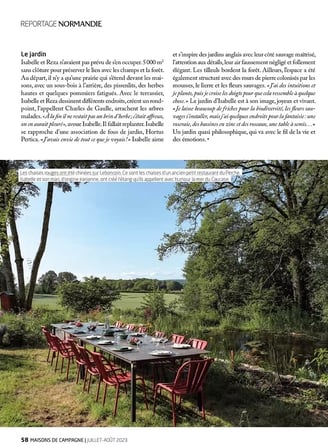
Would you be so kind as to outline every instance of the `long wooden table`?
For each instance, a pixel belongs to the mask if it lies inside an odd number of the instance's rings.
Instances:
[[[130,366],[131,374],[131,421],[136,422],[136,379],[138,368],[142,365],[152,364],[157,361],[180,359],[180,360],[200,357],[207,354],[209,351],[192,348],[174,348],[174,344],[168,343],[158,345],[151,342],[152,337],[145,338],[145,336],[139,338],[144,341],[138,347],[132,346],[124,339],[119,344],[115,343],[112,345],[103,345],[98,343],[105,339],[114,342],[114,337],[102,337],[102,327],[97,327],[96,331],[89,331],[86,325],[79,327],[61,323],[52,325],[53,331],[61,336],[69,335],[79,339],[82,344],[89,344],[110,355],[122,361]],[[169,356],[165,355],[160,355],[154,356],[153,351],[170,351],[171,353]],[[101,339],[89,339],[90,336],[101,336]],[[129,347],[129,350],[119,351],[117,350],[123,347]],[[145,343],[145,339],[149,339],[149,343]],[[119,331],[119,329],[113,329],[113,331]],[[86,333],[79,333],[83,331]]]

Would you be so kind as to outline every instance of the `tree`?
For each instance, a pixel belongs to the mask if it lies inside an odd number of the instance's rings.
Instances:
[[[247,231],[248,227],[244,225],[243,220],[238,212],[234,211],[232,205],[222,204],[215,209],[206,211],[199,229],[195,234],[194,242],[195,246],[192,254],[187,261],[184,268],[186,283],[184,290],[184,301],[189,310],[195,310],[200,309],[204,311],[214,310],[220,315],[227,307],[243,303],[247,292],[245,288],[247,272],[245,265],[246,254],[242,246],[248,238]]]
[[[187,168],[243,169],[243,176],[233,176],[231,182],[215,183],[179,183],[168,201],[168,207],[177,212],[180,229],[172,235],[164,235],[164,241],[158,248],[160,258],[173,251],[181,250],[193,253],[201,244],[197,231],[206,211],[215,210],[221,203],[233,204],[236,211],[247,220],[251,234],[249,245],[255,252],[261,249],[266,255],[265,263],[269,262],[268,253],[276,262],[272,272],[278,273],[282,265],[286,268],[292,290],[291,302],[295,303],[303,313],[311,310],[311,298],[310,283],[311,271],[310,258],[314,246],[322,236],[319,230],[327,220],[328,212],[328,161],[310,161],[284,160],[282,161],[188,161]],[[189,228],[182,227],[189,222]]]
[[[328,278],[327,274],[328,268],[328,242],[327,238],[328,230],[328,221],[326,225],[321,228],[322,238],[319,239],[311,254],[310,264],[312,268],[313,274],[311,278],[311,287],[313,291],[314,302],[318,313],[322,314],[324,323],[328,323]]]
[[[168,280],[164,283],[166,283],[166,287],[167,291],[181,291],[183,289],[183,285],[179,281],[173,280]]]
[[[63,272],[59,272],[58,275],[57,279],[58,285],[59,285],[66,282],[75,282],[77,279],[76,275],[70,272],[65,271]]]
[[[132,290],[142,292],[155,290],[153,289],[157,287],[157,285],[158,281],[156,280],[144,278],[138,278],[140,279],[136,279]]]
[[[38,283],[41,288],[42,293],[47,294],[54,294],[58,285],[58,277],[56,273],[54,271],[50,270],[44,274],[40,277]]]
[[[141,308],[144,312],[145,319],[154,321],[158,318],[165,315],[167,312],[167,308],[165,304],[164,292],[159,290],[153,289],[153,291],[148,293],[143,299],[141,304]]]
[[[188,310],[193,311],[201,310],[205,312],[214,311],[218,320],[232,307],[241,306],[256,299],[263,309],[271,309],[284,304],[283,298],[291,294],[290,282],[286,278],[286,261],[266,250],[264,246],[253,247],[253,235],[251,221],[234,209],[232,204],[222,203],[217,207],[205,212],[200,226],[194,237],[195,248],[185,263],[184,272],[186,280],[183,297],[184,303]]]
[[[1,181],[0,190],[0,235],[1,253],[3,265],[3,270],[6,277],[7,285],[10,292],[15,292],[15,285],[13,272],[9,249],[9,244],[10,238],[7,231],[7,224],[9,224],[14,248],[18,283],[18,305],[21,310],[27,310],[31,309],[39,267],[46,248],[52,206],[54,186],[58,187],[64,192],[68,192],[72,190],[72,185],[68,183],[58,183],[48,182],[46,196],[40,240],[34,259],[32,263],[28,290],[26,292],[24,277],[23,257],[21,253],[18,229],[17,230],[16,221],[20,214],[23,207],[28,205],[28,198],[29,196],[38,194],[38,187],[30,183],[18,183],[17,169],[28,166],[32,169],[36,166],[26,161],[1,161],[0,166]],[[50,160],[52,161],[38,161],[39,166],[43,168],[132,168],[136,166],[136,162],[127,160],[121,161],[116,160],[112,161],[97,160],[77,161],[73,160],[61,161]],[[74,184],[77,188],[80,184],[76,182]]]
[[[102,311],[110,312],[112,306],[112,302],[120,298],[119,292],[111,290],[106,279],[101,279],[93,277],[85,278],[83,282],[65,282],[58,286],[58,294],[63,306],[68,308],[78,313],[83,312],[87,313],[88,312],[95,309]]]
[[[23,168],[32,168],[30,161],[12,161],[0,160],[0,247],[2,263],[2,269],[6,280],[7,290],[9,293],[14,294],[16,289],[13,268],[9,249],[10,241],[10,236],[8,232],[8,223],[12,234],[12,239],[15,251],[15,260],[17,271],[17,277],[19,290],[18,297],[18,305],[25,300],[25,288],[23,264],[23,259],[21,255],[20,246],[16,225],[16,220],[20,215],[22,209],[27,207],[28,203],[28,197],[38,195],[38,188],[32,184],[18,184],[17,174],[17,170]]]

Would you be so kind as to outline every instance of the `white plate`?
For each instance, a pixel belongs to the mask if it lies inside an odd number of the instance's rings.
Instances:
[[[90,335],[85,338],[89,340],[99,339],[102,337],[94,335]]]
[[[113,341],[105,340],[100,340],[98,343],[98,345],[112,345],[113,343]]]
[[[164,343],[168,342],[168,339],[166,338],[158,338],[152,337],[151,342],[155,343],[159,342],[157,343]]]
[[[116,347],[112,349],[113,351],[124,352],[133,350],[133,347]]]
[[[161,342],[162,338],[158,338],[152,337],[151,342]]]
[[[149,353],[152,355],[155,356],[169,356],[173,354],[173,352],[164,350],[155,350]]]
[[[172,346],[172,348],[179,349],[186,349],[191,348],[191,345],[187,344],[182,344],[174,343]]]

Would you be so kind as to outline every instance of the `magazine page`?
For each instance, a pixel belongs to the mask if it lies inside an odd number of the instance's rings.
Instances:
[[[319,380],[324,380],[324,341],[300,340],[299,322],[286,319],[289,310],[322,318],[319,324],[325,324],[325,223],[327,207],[326,105],[328,101],[325,10],[322,1],[276,1],[273,5],[256,0],[225,3],[212,0],[152,2],[148,0],[115,2],[109,0],[44,2],[15,0],[2,6],[1,121],[2,138],[1,175],[0,433],[7,446],[147,446],[183,443],[196,447],[203,442],[259,446],[293,440],[303,447],[311,441],[325,423],[324,393]],[[278,349],[266,333],[264,345],[244,330],[228,335],[220,331],[238,325],[241,314],[252,327],[262,312],[268,318],[261,330],[275,319],[289,326],[288,341]],[[192,390],[193,399],[186,398],[188,388],[171,393],[180,364],[208,360],[208,375],[200,376],[205,385]],[[90,370],[67,345],[65,356],[46,336],[47,329],[61,340],[71,339],[90,350]],[[98,358],[94,353],[103,353],[113,365],[91,378]],[[296,392],[299,378],[290,374],[305,375],[309,391]],[[264,364],[261,356],[271,363],[261,378],[257,378]],[[283,384],[289,381],[295,388],[283,394]],[[108,368],[113,371],[104,394]],[[184,334],[181,341],[172,337],[181,330]],[[311,393],[315,383],[323,395]],[[292,304],[286,312],[286,296]],[[202,348],[194,340],[206,340]],[[198,376],[195,369],[187,378]]]

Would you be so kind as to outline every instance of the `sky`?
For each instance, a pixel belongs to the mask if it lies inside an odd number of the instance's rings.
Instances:
[[[174,254],[160,261],[156,249],[161,242],[164,233],[172,233],[177,230],[176,223],[177,215],[166,208],[167,196],[174,191],[175,183],[103,183],[91,182],[86,184],[82,184],[77,188],[73,186],[72,192],[64,193],[56,187],[52,207],[47,245],[39,270],[38,278],[49,270],[58,272],[69,271],[76,275],[78,279],[89,276],[105,277],[109,279],[130,279],[142,277],[160,279],[183,279],[182,271],[186,258],[186,254]],[[25,275],[28,282],[31,264],[39,244],[45,198],[46,183],[38,183],[41,190],[39,197],[30,199],[30,206],[23,211],[23,215],[17,222],[24,261]],[[185,168],[185,162],[181,160],[166,161],[138,161],[138,168]]]

